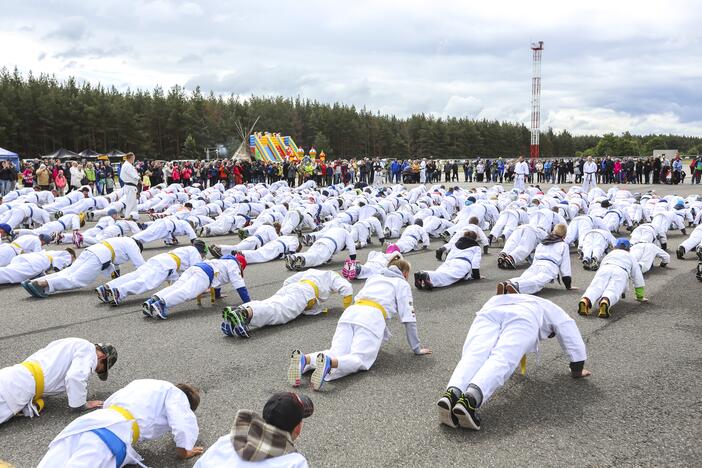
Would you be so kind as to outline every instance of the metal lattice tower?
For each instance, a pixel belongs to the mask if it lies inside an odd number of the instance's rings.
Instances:
[[[541,59],[543,47],[543,41],[531,44],[531,49],[533,53],[532,91],[531,129],[530,158],[539,158],[540,112],[541,77]]]

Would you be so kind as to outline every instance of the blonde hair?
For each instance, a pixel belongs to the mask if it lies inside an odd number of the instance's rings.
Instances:
[[[565,237],[565,236],[567,232],[567,225],[562,223],[560,223],[555,226],[553,230],[553,234],[559,237]]]
[[[401,258],[398,258],[394,259],[388,263],[388,267],[394,266],[398,268],[403,274],[409,274],[411,270],[411,264],[406,260]]]

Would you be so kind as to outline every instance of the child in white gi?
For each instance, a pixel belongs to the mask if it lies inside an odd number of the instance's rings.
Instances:
[[[246,258],[247,264],[263,263],[271,261],[291,254],[301,252],[302,246],[297,235],[293,236],[281,236],[273,240],[254,250],[243,250],[238,252]]]
[[[49,449],[39,464],[40,468],[88,467],[103,468],[121,467],[127,464],[141,464],[142,458],[132,447],[139,441],[156,440],[170,431],[173,435],[177,456],[182,459],[192,458],[205,452],[203,447],[195,446],[199,433],[197,419],[194,413],[200,402],[199,390],[187,384],[175,384],[159,380],[144,379],[134,381],[110,396],[104,403],[104,408],[78,418],[63,429],[49,445]]]
[[[207,253],[207,246],[202,240],[196,239],[193,246],[181,247],[167,253],[159,254],[151,258],[145,263],[134,271],[123,275],[95,289],[99,300],[104,303],[109,303],[116,306],[122,303],[128,296],[142,294],[157,288],[166,281],[175,281],[181,273],[205,258]]]
[[[16,256],[27,253],[40,252],[43,246],[49,243],[51,239],[47,234],[41,234],[40,236],[28,235],[18,237],[9,243],[0,244],[0,267],[8,265]],[[13,231],[9,229],[8,233],[13,233]],[[0,229],[2,229],[2,225],[0,225]]]
[[[297,254],[293,254],[286,257],[286,267],[290,270],[299,270],[310,267],[315,267],[323,264],[331,260],[335,254],[347,249],[351,258],[355,260],[356,252],[356,248],[351,233],[342,227],[334,227],[325,231],[323,236],[320,236],[307,251]]]
[[[247,237],[237,244],[233,245],[227,245],[223,244],[214,246],[211,247],[212,255],[216,258],[236,252],[240,252],[246,250],[254,250],[278,238],[280,231],[280,224],[275,222],[273,226],[267,225],[260,226],[253,235],[245,234]],[[246,231],[239,231],[243,233]]]
[[[345,262],[343,269],[342,267],[341,275],[348,280],[361,279],[366,279],[375,274],[379,273],[388,267],[388,264],[393,260],[403,258],[398,247],[394,244],[390,244],[387,248],[385,252],[373,251],[369,252],[367,259],[365,264],[361,264],[356,261],[349,258]]]
[[[651,269],[656,258],[660,259],[660,267],[665,268],[670,261],[670,255],[655,244],[651,243],[640,242],[636,244],[631,245],[630,251],[632,255],[638,262],[642,272],[644,274],[651,270]]]
[[[627,239],[620,238],[616,241],[615,249],[606,256],[592,281],[579,302],[578,313],[585,316],[589,315],[592,304],[599,302],[598,318],[610,318],[610,308],[616,304],[625,291],[630,278],[634,284],[636,301],[647,302],[644,293],[644,280],[639,263],[629,251],[631,245]]]
[[[612,234],[608,229],[592,229],[583,236],[582,242],[579,246],[578,251],[582,256],[583,268],[586,270],[590,270],[594,271],[598,269],[601,261],[606,252],[614,246],[616,240]]]
[[[311,379],[312,388],[316,391],[321,390],[326,381],[334,380],[359,371],[367,370],[373,365],[383,342],[388,340],[390,335],[385,321],[397,315],[405,325],[408,343],[416,355],[432,354],[430,349],[421,347],[417,332],[411,289],[407,282],[410,272],[410,264],[404,260],[394,260],[384,271],[369,278],[356,296],[354,304],[344,311],[339,320],[330,349],[320,352],[303,355],[298,349],[292,352],[288,374],[288,380],[291,385],[296,387],[300,385],[301,375],[310,370],[315,369]]]
[[[502,294],[508,288],[524,294],[535,294],[544,288],[546,284],[554,281],[560,276],[566,289],[574,289],[571,283],[571,269],[569,247],[564,240],[568,227],[564,224],[558,224],[550,235],[536,247],[532,264],[519,277],[513,278],[506,282],[497,283],[497,295]]]
[[[506,241],[503,249],[498,256],[498,267],[502,269],[516,269],[517,266],[525,262],[528,256],[533,252],[536,247],[548,234],[540,228],[529,224],[525,224],[517,227]]]
[[[164,240],[167,246],[177,244],[177,236],[187,236],[191,242],[195,240],[197,236],[191,224],[187,221],[179,219],[175,217],[168,217],[166,218],[158,219],[152,223],[145,229],[135,234],[133,238],[140,241],[145,244],[157,240]]]
[[[282,235],[289,235],[295,232],[300,232],[304,230],[313,230],[318,226],[313,216],[302,208],[296,208],[288,211],[282,223],[281,232]]]
[[[420,289],[431,290],[436,287],[443,287],[448,286],[462,280],[476,280],[481,278],[480,274],[481,248],[477,241],[475,232],[467,231],[464,236],[460,238],[449,252],[444,262],[435,271],[420,271],[414,274],[415,288]]]
[[[316,315],[322,312],[321,304],[327,301],[331,293],[336,293],[342,296],[344,308],[351,306],[353,291],[351,284],[334,271],[311,269],[295,274],[285,280],[282,287],[270,298],[259,301],[253,301],[245,303],[235,308],[230,307],[224,308],[221,329],[226,336],[238,336],[244,338],[250,338],[251,327],[257,328],[288,323],[302,314],[309,315]]]
[[[575,378],[586,377],[592,374],[583,367],[587,357],[585,345],[575,322],[561,308],[549,301],[532,295],[520,294],[495,295],[477,312],[464,344],[461,358],[449,380],[445,393],[437,403],[440,422],[451,427],[459,427],[480,430],[481,424],[477,409],[492,396],[495,390],[504,384],[513,373],[526,353],[538,352],[538,342],[555,336],[570,361],[571,376]]]
[[[681,243],[676,252],[677,258],[682,260],[687,253],[694,250],[701,262],[702,260],[702,223],[693,230],[688,238]]]
[[[95,281],[100,274],[111,275],[115,277],[119,276],[119,265],[131,261],[135,267],[139,267],[145,262],[141,254],[143,246],[140,242],[128,237],[119,237],[106,240],[87,248],[70,266],[59,272],[42,277],[35,280],[21,282],[22,287],[31,295],[40,298],[45,298],[56,292],[82,288]]]
[[[308,463],[304,456],[298,452],[293,443],[300,435],[303,425],[303,419],[313,415],[314,405],[309,397],[290,392],[274,394],[266,403],[261,416],[251,410],[238,410],[231,433],[221,437],[207,450],[194,466],[196,468],[246,467],[254,466],[260,468],[308,468]]]
[[[8,420],[20,412],[25,416],[31,417],[38,416],[44,407],[43,397],[67,393],[69,407],[75,410],[90,409],[102,406],[102,401],[87,401],[87,386],[90,375],[95,372],[102,381],[108,378],[108,370],[117,362],[117,352],[113,345],[107,344],[94,344],[79,338],[66,338],[52,342],[30,356],[20,364],[0,369],[0,424]]]
[[[9,265],[0,268],[0,284],[18,283],[35,277],[49,271],[59,271],[71,265],[76,256],[75,252],[70,248],[63,251],[45,251],[22,254],[17,256],[12,259]]]
[[[413,224],[404,229],[400,238],[393,243],[399,248],[401,253],[407,253],[415,250],[426,249],[430,246],[430,238],[423,226],[423,220],[420,219],[416,219]]]
[[[219,297],[219,293],[222,286],[229,284],[235,289],[244,303],[249,302],[250,297],[242,276],[247,264],[245,259],[241,254],[235,256],[227,255],[218,259],[208,260],[196,264],[186,270],[174,284],[160,291],[143,303],[142,308],[143,314],[148,317],[157,317],[164,320],[168,317],[169,308],[194,299],[211,289],[215,291],[215,298]]]

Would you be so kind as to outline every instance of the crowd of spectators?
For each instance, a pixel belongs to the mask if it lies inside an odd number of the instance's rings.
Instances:
[[[460,182],[508,183],[513,181],[516,159],[482,158],[463,160],[416,159],[378,159],[364,158],[347,160],[315,161],[306,157],[300,162],[271,162],[230,160],[165,162],[161,161],[138,161],[136,166],[140,173],[144,189],[162,183],[178,183],[187,186],[197,183],[203,186],[210,186],[219,182],[228,187],[242,183],[273,182],[285,179],[293,188],[312,178],[321,186],[340,183],[351,184],[415,183]],[[24,163],[19,175],[11,162],[2,161],[0,165],[0,196],[13,189],[18,179],[24,187],[36,186],[57,191],[59,196],[85,185],[91,186],[96,194],[111,193],[117,185],[118,166],[105,161],[83,161],[35,160]],[[597,183],[639,184],[682,183],[687,175],[682,160],[677,156],[671,159],[647,157],[612,158],[608,157],[594,159],[598,166]],[[554,184],[581,183],[585,158],[540,158],[530,160],[529,183],[550,183]],[[688,168],[692,183],[699,184],[702,176],[702,157],[693,158]]]

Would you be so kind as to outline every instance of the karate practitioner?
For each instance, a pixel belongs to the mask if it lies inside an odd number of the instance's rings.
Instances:
[[[583,180],[582,191],[587,194],[591,189],[596,187],[596,182],[597,164],[593,161],[591,156],[588,156],[587,160],[583,166]]]
[[[228,245],[224,244],[212,246],[211,251],[214,258],[218,258],[224,255],[228,255],[237,252],[252,250],[255,250],[272,241],[278,238],[280,231],[281,225],[275,222],[273,226],[267,225],[260,226],[256,231],[256,233],[248,236],[243,240],[237,244],[233,245]]]
[[[0,267],[7,266],[16,256],[27,253],[40,252],[43,246],[51,242],[51,237],[45,234],[39,236],[29,235],[18,237],[11,242],[6,244],[0,244]],[[0,229],[2,229],[2,225],[0,225]]]
[[[566,289],[575,289],[571,283],[571,268],[569,248],[564,240],[567,230],[566,224],[558,224],[550,235],[536,247],[532,264],[519,277],[510,279],[506,282],[497,283],[497,295],[502,294],[507,290],[524,294],[534,294],[542,290],[548,283],[552,282],[560,277]]]
[[[144,244],[158,240],[164,240],[165,245],[178,245],[177,237],[182,236],[187,236],[192,243],[197,237],[192,225],[187,221],[179,219],[175,217],[160,218],[147,226],[147,228],[135,234],[133,238],[140,241]]]
[[[59,251],[44,251],[22,254],[14,257],[8,265],[0,268],[0,284],[18,283],[34,278],[47,272],[59,271],[71,265],[76,258],[76,254],[72,249],[68,249]]]
[[[134,165],[135,157],[134,153],[130,152],[124,156],[124,160],[121,166],[120,174],[120,178],[123,183],[121,190],[121,198],[125,202],[124,215],[125,218],[129,217],[133,212],[137,212],[137,188],[140,182],[140,176]]]
[[[311,231],[315,230],[317,228],[317,224],[313,216],[308,212],[301,208],[296,208],[288,211],[282,223],[281,232],[282,235],[289,235],[294,232]]]
[[[50,215],[48,212],[34,204],[28,204],[13,205],[12,209],[0,216],[0,223],[9,225],[12,230],[22,224],[27,224],[31,226],[40,226],[50,221]]]
[[[488,237],[488,241],[490,245],[499,238],[502,238],[504,242],[520,224],[529,224],[529,216],[527,213],[525,208],[515,207],[505,209],[500,214]]]
[[[481,279],[480,271],[481,251],[481,246],[476,242],[477,237],[474,232],[469,231],[455,243],[455,247],[450,250],[445,261],[435,271],[420,271],[414,274],[415,288],[421,289],[431,290],[436,287],[443,287],[448,286],[462,280],[476,280]]]
[[[644,280],[640,265],[635,257],[629,252],[630,244],[628,240],[621,238],[616,241],[615,249],[606,256],[591,283],[583,295],[579,303],[578,310],[579,315],[588,316],[594,303],[599,303],[598,318],[610,318],[610,308],[615,305],[626,290],[629,280],[632,280],[635,290],[635,299],[640,302],[647,302],[644,293]]]
[[[431,355],[431,349],[421,347],[417,332],[416,321],[413,305],[411,288],[407,282],[410,272],[410,264],[404,260],[393,260],[387,269],[369,278],[356,296],[354,304],[346,309],[340,317],[330,348],[324,351],[304,355],[298,350],[292,351],[288,373],[288,382],[295,387],[300,386],[302,374],[314,369],[311,379],[311,385],[314,391],[322,390],[325,382],[341,378],[353,373],[369,369],[375,361],[382,344],[391,337],[385,322],[396,315],[405,325],[407,340],[415,355]]]
[[[630,251],[632,255],[638,262],[642,272],[644,274],[651,270],[655,259],[660,259],[659,267],[665,268],[670,261],[670,255],[655,244],[651,243],[640,242],[636,244],[631,245]]]
[[[226,336],[238,336],[244,338],[249,338],[251,333],[251,327],[257,328],[288,323],[302,314],[309,315],[317,315],[323,311],[321,304],[327,301],[332,293],[336,293],[342,296],[344,308],[351,306],[353,291],[351,284],[334,271],[311,269],[295,274],[285,280],[282,287],[272,297],[259,301],[251,301],[234,308],[228,307],[224,309],[221,330]]]
[[[194,299],[210,290],[214,291],[215,298],[220,297],[219,293],[222,287],[229,284],[236,290],[243,303],[250,302],[250,297],[243,278],[243,273],[247,264],[245,259],[241,254],[234,256],[228,255],[220,258],[197,263],[185,271],[175,283],[157,293],[142,304],[142,313],[148,317],[157,317],[163,320],[167,319],[169,308]]]
[[[581,255],[584,269],[594,271],[598,269],[601,261],[607,251],[614,247],[616,240],[612,234],[608,229],[592,229],[583,236],[582,244],[579,246],[578,251]]]
[[[577,244],[578,246],[582,246],[584,236],[593,229],[598,229],[609,230],[600,217],[589,215],[581,215],[573,218],[568,225],[567,233],[564,239],[568,245],[572,245]]]
[[[198,235],[201,237],[223,236],[231,233],[236,232],[249,224],[251,220],[248,216],[240,215],[232,215],[224,213],[216,218],[214,222],[205,225],[198,229]]]
[[[420,219],[416,219],[413,224],[404,229],[399,239],[393,243],[399,248],[401,253],[407,253],[415,250],[426,249],[430,246],[430,238],[423,226],[423,221]]]
[[[313,415],[314,405],[308,396],[291,393],[276,393],[266,402],[261,415],[249,410],[239,410],[236,414],[231,433],[221,437],[206,451],[193,467],[198,468],[249,467],[268,468],[308,468],[308,463],[304,456],[298,452],[293,443],[300,435],[303,425],[303,419]]]
[[[394,260],[403,258],[398,247],[392,244],[387,247],[385,253],[378,251],[370,251],[365,264],[361,264],[350,258],[346,260],[341,272],[341,276],[351,281],[355,279],[366,279],[373,275],[381,272],[388,267],[389,263]]]
[[[21,282],[22,287],[31,295],[38,298],[45,298],[57,292],[83,288],[97,279],[100,274],[119,276],[119,265],[130,261],[137,269],[145,262],[141,254],[143,246],[140,242],[128,237],[120,237],[106,240],[85,249],[72,265],[59,272],[44,276],[35,280]]]
[[[292,254],[286,257],[286,267],[290,270],[301,270],[305,268],[314,267],[318,266],[330,261],[335,254],[344,250],[348,250],[350,259],[356,260],[356,248],[351,233],[346,229],[342,227],[334,227],[325,231],[323,236],[320,236],[308,250],[304,252],[296,254]]]
[[[503,249],[498,256],[498,267],[502,269],[516,269],[516,266],[520,265],[525,262],[540,242],[548,236],[544,230],[529,224],[518,226],[506,241]]]
[[[203,454],[204,448],[195,445],[199,435],[199,427],[194,412],[200,404],[199,390],[188,384],[174,384],[160,380],[145,379],[135,380],[109,397],[104,403],[103,408],[78,418],[63,429],[49,445],[49,449],[39,464],[38,468],[62,468],[75,467],[112,468],[141,463],[143,459],[135,450],[133,446],[140,441],[157,440],[170,431],[173,435],[177,456],[184,460]]]
[[[526,187],[525,183],[530,171],[529,164],[520,156],[514,168],[515,177],[514,182],[514,188],[522,192],[524,191]]]
[[[538,343],[546,339],[556,337],[561,347],[568,357],[571,376],[575,378],[587,377],[592,374],[583,367],[587,356],[585,344],[574,320],[562,309],[548,300],[525,294],[505,294],[495,296],[488,300],[476,314],[464,344],[461,358],[449,380],[446,390],[437,403],[440,422],[448,426],[480,430],[481,421],[477,411],[481,405],[489,400],[495,391],[509,379],[527,353],[538,352]]]
[[[76,411],[101,407],[102,402],[95,400],[87,401],[87,388],[90,375],[95,372],[103,382],[108,378],[108,370],[117,362],[117,352],[114,346],[107,344],[94,344],[81,338],[66,338],[54,341],[30,356],[20,364],[0,369],[0,424],[8,420],[20,412],[25,416],[30,417],[38,416],[46,404],[42,397],[66,393],[69,407]]]
[[[694,250],[700,261],[702,261],[702,224],[700,224],[691,232],[689,237],[681,243],[676,252],[677,258],[682,260],[687,253]]]
[[[302,250],[302,245],[299,240],[298,236],[281,236],[273,240],[254,250],[243,250],[238,252],[246,258],[247,264],[263,263],[287,256],[293,253],[298,253]]]
[[[180,247],[166,253],[159,254],[151,258],[134,271],[121,276],[95,289],[100,302],[109,303],[114,306],[121,304],[128,296],[142,294],[157,288],[166,281],[175,281],[181,273],[205,259],[208,251],[206,244],[201,240],[197,239],[192,246]]]

